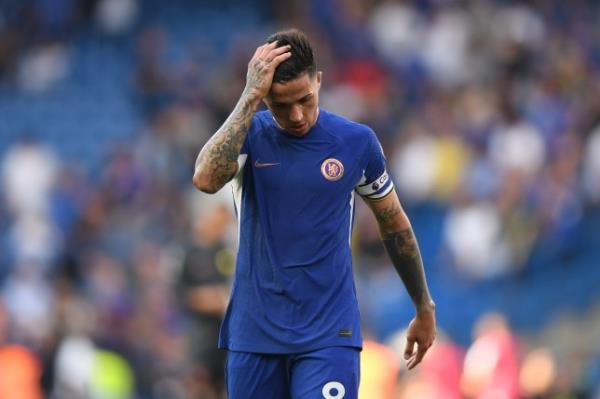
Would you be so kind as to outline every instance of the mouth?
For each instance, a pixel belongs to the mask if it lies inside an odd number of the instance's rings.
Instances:
[[[306,128],[307,127],[307,123],[305,121],[304,123],[297,125],[292,125],[287,129],[293,132],[299,133],[303,132]]]

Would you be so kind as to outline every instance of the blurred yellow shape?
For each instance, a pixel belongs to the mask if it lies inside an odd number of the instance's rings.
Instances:
[[[445,200],[451,199],[462,181],[464,172],[470,161],[470,152],[464,142],[458,137],[446,135],[439,138],[437,144],[437,159],[435,175],[434,194],[438,199]]]
[[[384,345],[373,341],[365,340],[361,354],[361,381],[358,395],[359,399],[392,399],[394,394],[398,378],[400,363],[392,350]]]
[[[519,377],[519,384],[522,392],[525,396],[530,397],[544,396],[549,390],[556,377],[556,366],[554,357],[548,349],[544,348],[540,348],[529,352],[523,361]]]

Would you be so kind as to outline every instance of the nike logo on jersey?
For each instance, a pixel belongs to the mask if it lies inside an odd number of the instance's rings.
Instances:
[[[254,164],[255,167],[258,168],[263,168],[273,166],[280,165],[280,163],[262,163],[258,161],[260,160],[256,160]]]

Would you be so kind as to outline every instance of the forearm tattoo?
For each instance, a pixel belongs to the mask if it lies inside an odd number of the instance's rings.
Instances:
[[[224,123],[214,135],[209,139],[200,152],[197,158],[195,166],[196,171],[203,170],[211,177],[211,182],[214,187],[220,188],[225,184],[233,177],[237,170],[237,160],[243,143],[247,133],[253,116],[258,106],[246,96],[242,96],[233,111]]]
[[[403,281],[406,288],[413,301],[417,306],[425,304],[430,301],[430,295],[428,290],[422,260],[417,242],[412,229],[408,229],[392,234],[382,241],[395,268]]]
[[[399,231],[392,232],[394,221],[397,220],[398,215],[403,212],[400,206],[396,205],[377,212],[376,215],[382,234],[382,240],[390,259],[401,278],[407,290],[413,301],[417,306],[426,304],[431,300],[426,281],[423,264],[417,241],[411,227],[406,228]]]
[[[398,205],[393,205],[393,206],[380,210],[375,213],[375,216],[380,227],[381,232],[384,239],[386,238],[386,231],[394,231],[393,227],[396,222],[398,215],[402,214],[402,208]]]

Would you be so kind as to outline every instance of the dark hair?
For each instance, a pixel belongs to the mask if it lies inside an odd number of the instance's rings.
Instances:
[[[297,78],[301,75],[306,72],[312,77],[316,71],[316,64],[314,58],[313,50],[307,36],[301,31],[297,29],[290,29],[272,34],[267,40],[268,44],[277,40],[277,48],[289,44],[291,47],[291,57],[279,64],[275,70],[273,82],[278,83],[288,82]]]

